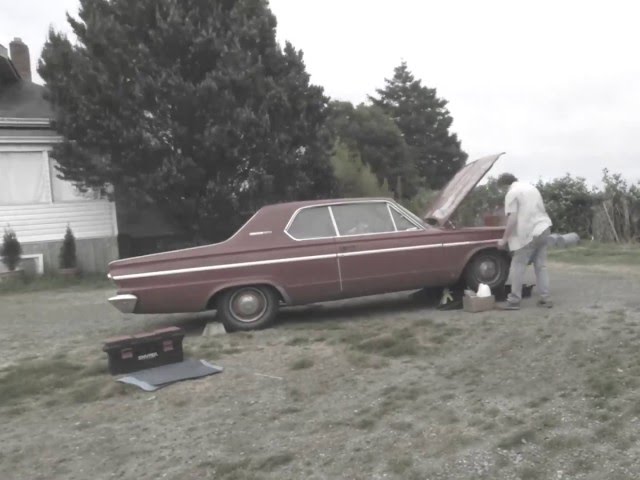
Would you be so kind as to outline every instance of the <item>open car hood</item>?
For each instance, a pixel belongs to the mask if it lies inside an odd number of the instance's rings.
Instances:
[[[442,226],[448,221],[458,207],[492,167],[498,159],[504,152],[499,154],[483,157],[473,162],[468,164],[456,174],[453,178],[442,190],[423,217],[427,223]]]

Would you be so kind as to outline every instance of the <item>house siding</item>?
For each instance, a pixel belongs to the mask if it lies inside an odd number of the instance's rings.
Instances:
[[[71,227],[76,238],[78,263],[81,269],[88,272],[104,272],[109,262],[118,258],[116,213],[114,203],[106,201],[84,201],[22,206],[0,206],[0,227],[10,226],[16,233],[25,254],[43,253],[45,272],[56,270],[58,266],[58,256],[67,225]]]
[[[43,242],[63,239],[67,225],[71,227],[77,239],[85,239],[111,237],[117,237],[117,232],[114,203],[106,201],[81,201],[77,202],[56,203],[22,206],[0,206],[0,226],[10,225],[17,235],[21,242]]]
[[[76,239],[76,251],[79,269],[83,272],[90,273],[106,273],[109,262],[118,259],[118,243],[116,237],[110,238]],[[45,272],[54,272],[59,269],[59,257],[62,240],[59,241],[22,244],[23,252],[24,255],[37,254],[43,254],[43,264]]]

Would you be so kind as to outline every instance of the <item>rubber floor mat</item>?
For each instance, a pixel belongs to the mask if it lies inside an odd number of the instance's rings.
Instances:
[[[223,372],[223,368],[219,366],[211,364],[204,360],[186,359],[184,361],[134,372],[126,376],[118,378],[117,381],[122,383],[134,385],[146,391],[154,391],[171,384],[182,381],[200,378]]]

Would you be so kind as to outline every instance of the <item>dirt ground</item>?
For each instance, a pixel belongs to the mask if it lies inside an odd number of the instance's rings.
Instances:
[[[522,311],[468,314],[461,311],[441,312],[413,301],[404,293],[283,311],[282,320],[275,328],[248,334],[200,336],[208,316],[157,316],[126,318],[106,303],[110,289],[77,289],[0,295],[0,479],[9,479],[360,479],[625,479],[640,478],[640,269],[554,266],[551,271],[557,308],[542,311],[528,298]],[[150,393],[116,383],[108,374],[102,340],[111,335],[154,328],[163,325],[182,325],[191,332],[184,342],[188,355],[224,366],[224,374],[178,384]]]

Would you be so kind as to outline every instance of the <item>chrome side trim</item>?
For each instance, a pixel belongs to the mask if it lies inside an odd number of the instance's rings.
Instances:
[[[239,268],[257,266],[279,264],[293,262],[299,262],[335,258],[340,258],[381,253],[395,252],[430,249],[442,247],[452,247],[476,244],[480,245],[489,243],[496,244],[498,240],[458,242],[445,244],[441,243],[426,245],[421,245],[370,250],[308,256],[277,259],[229,264],[171,270],[123,275],[113,277],[114,280],[122,280],[189,273]]]
[[[475,244],[497,244],[498,240],[497,239],[495,240],[476,241],[458,242],[445,244],[442,246],[447,247],[453,247],[470,245]]]
[[[357,251],[353,252],[339,253],[338,256],[340,258],[346,257],[366,255],[380,253],[389,253],[406,251],[423,250],[443,247],[442,243],[437,244],[403,247],[398,247],[385,249]]]
[[[152,277],[208,271],[256,266],[269,265],[292,262],[308,261],[332,258],[336,258],[336,254],[326,254],[324,255],[286,258],[260,261],[244,262],[232,264],[208,266],[204,267],[195,267],[182,269],[170,270],[115,276],[113,280],[125,280],[130,279]]]
[[[117,295],[108,299],[109,303],[123,313],[128,314],[134,312],[138,299],[135,295],[129,294],[120,294],[122,295]]]
[[[258,236],[272,234],[272,231],[257,231],[255,232],[251,232],[250,231],[249,236]]]

